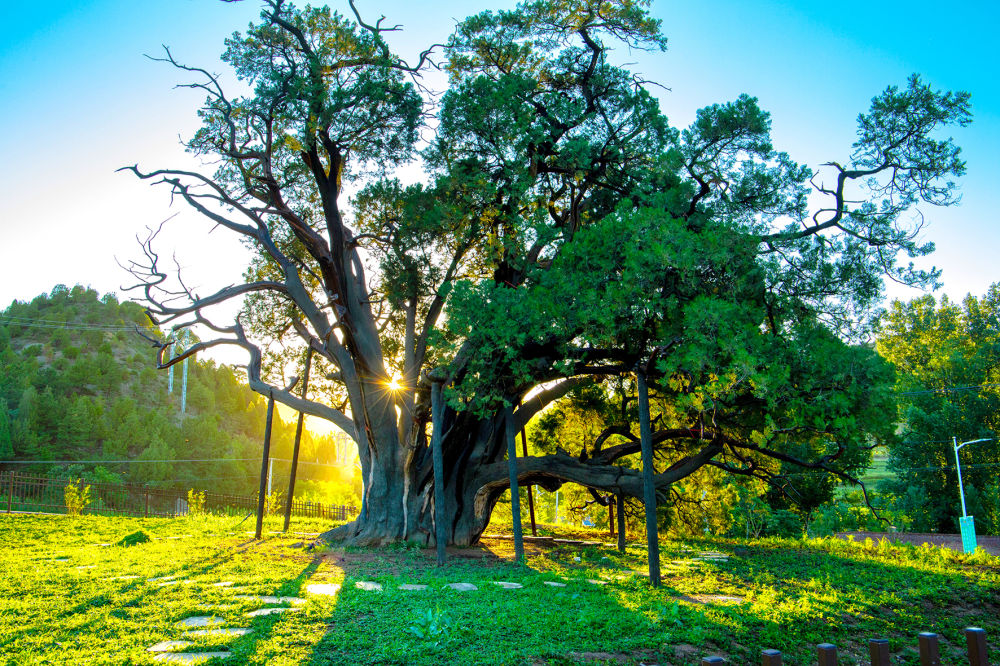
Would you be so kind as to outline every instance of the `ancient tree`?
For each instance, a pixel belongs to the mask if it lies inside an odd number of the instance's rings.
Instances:
[[[391,51],[385,19],[367,23],[351,3],[348,15],[270,0],[256,26],[227,40],[223,59],[252,90],[247,96],[228,96],[216,76],[166,55],[206,96],[199,129],[187,146],[214,166],[214,173],[130,167],[137,176],[158,184],[257,252],[244,283],[197,296],[160,266],[154,235],[144,244],[145,258],[132,266],[152,318],[176,330],[196,324],[213,333],[185,354],[227,343],[247,350],[250,387],[305,413],[331,420],[359,443],[365,498],[359,519],[329,535],[358,543],[435,539],[431,431],[440,437],[445,484],[440,496],[448,541],[463,545],[479,538],[495,502],[508,486],[505,427],[517,430],[555,401],[596,391],[617,410],[590,442],[517,460],[517,478],[552,489],[571,481],[604,493],[642,497],[642,476],[626,462],[637,456],[636,372],[650,389],[659,494],[704,465],[773,480],[783,462],[850,477],[874,440],[888,433],[889,373],[857,339],[881,294],[884,277],[924,285],[936,277],[897,262],[898,255],[925,255],[909,216],[920,204],[949,204],[963,164],[950,140],[935,137],[944,125],[968,122],[968,95],[936,92],[915,77],[903,88],[889,87],[859,119],[859,134],[848,161],[807,169],[771,146],[769,117],[750,96],[704,108],[690,128],[677,130],[662,116],[650,82],[613,61],[614,47],[662,50],[667,42],[642,2],[538,0],[509,11],[485,12],[460,22],[448,42],[407,63]],[[325,383],[321,398],[306,399],[281,389],[284,363],[311,347]],[[417,159],[427,174],[419,185],[399,182],[393,169]],[[217,322],[212,308],[235,299],[243,304],[236,322]],[[447,72],[447,90],[431,92],[429,70]],[[445,403],[432,420],[430,395],[436,384]],[[173,363],[168,342],[160,346],[159,367]]]

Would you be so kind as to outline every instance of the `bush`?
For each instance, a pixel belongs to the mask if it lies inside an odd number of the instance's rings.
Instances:
[[[188,515],[193,516],[200,515],[205,513],[205,502],[206,495],[205,491],[199,492],[193,489],[190,489],[187,494]]]
[[[68,515],[81,515],[83,511],[91,502],[90,489],[90,485],[83,486],[81,481],[78,479],[66,486],[64,490],[64,499]]]
[[[125,536],[118,544],[124,547],[128,547],[144,543],[150,542],[151,538],[146,533],[140,530]]]

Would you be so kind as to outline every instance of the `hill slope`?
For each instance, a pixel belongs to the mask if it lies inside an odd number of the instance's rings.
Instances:
[[[148,335],[161,336],[146,318],[140,306],[77,285],[71,289],[58,284],[50,294],[38,296],[29,303],[15,302],[0,314],[0,461],[17,461],[22,464],[0,466],[55,476],[80,476],[86,479],[115,482],[124,481],[243,494],[254,491],[259,468],[266,409],[265,399],[251,392],[233,368],[198,359],[189,363],[186,411],[180,409],[181,372],[176,368],[173,392],[168,394],[168,372],[154,369],[154,349],[134,330],[138,327]],[[302,497],[319,489],[310,480],[355,487],[353,465],[323,467],[345,461],[345,445],[331,437],[316,437],[307,431],[303,437],[301,459],[314,463],[302,467],[298,477],[304,480]],[[290,459],[295,423],[285,423],[276,415],[272,439],[272,456]],[[288,464],[275,464],[275,489],[282,488]],[[44,463],[40,461],[102,461],[97,463]]]

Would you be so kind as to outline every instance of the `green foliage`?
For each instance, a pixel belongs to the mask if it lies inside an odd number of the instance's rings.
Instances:
[[[12,438],[10,415],[6,399],[0,398],[0,459],[8,460],[12,458],[14,453]]]
[[[88,485],[84,486],[79,480],[67,484],[64,489],[64,500],[65,506],[69,515],[80,516],[92,500],[90,492],[92,486]]]
[[[150,536],[143,530],[138,530],[131,533],[122,538],[118,545],[125,547],[129,547],[150,542],[151,540]]]
[[[205,513],[205,491],[199,492],[193,489],[188,489],[187,498],[188,516],[197,516]]]
[[[75,331],[85,343],[74,348],[52,339],[53,330],[65,333],[65,329],[7,324],[5,317],[16,317],[18,321],[60,322],[70,326],[140,326],[148,335],[158,335],[136,303],[120,303],[111,295],[100,297],[92,289],[54,289],[56,296],[42,295],[28,303],[14,302],[0,316],[0,459],[135,459],[143,462],[126,465],[107,463],[63,468],[40,464],[32,470],[66,479],[66,474],[93,483],[143,483],[181,489],[250,494],[258,470],[252,460],[176,464],[177,459],[259,459],[265,415],[263,400],[251,392],[234,369],[193,359],[189,365],[187,414],[179,413],[179,381],[172,396],[166,392],[166,372],[152,369],[153,356],[145,340],[131,333],[119,338],[106,331],[86,329]],[[305,432],[302,444],[303,461],[336,463],[334,439]],[[295,424],[277,417],[272,432],[274,456],[290,458]],[[299,473],[300,483],[338,481],[342,475],[341,467],[303,466]],[[348,483],[336,493],[337,501],[359,505],[360,491]],[[333,496],[315,492],[312,500],[331,504]],[[348,479],[354,470],[346,465]]]
[[[897,389],[900,393],[899,418],[902,424],[899,439],[890,444],[888,467],[895,475],[880,486],[891,507],[910,516],[915,531],[958,532],[957,518],[961,514],[953,444],[953,437],[960,442],[987,437],[994,441],[980,442],[961,449],[963,478],[972,515],[980,532],[1000,534],[1000,483],[996,472],[1000,465],[1000,444],[995,440],[1000,432],[1000,388],[991,385],[1000,382],[1000,285],[993,285],[983,297],[969,296],[959,305],[944,297],[938,302],[930,294],[906,303],[895,301],[881,321],[877,350],[898,369]]]

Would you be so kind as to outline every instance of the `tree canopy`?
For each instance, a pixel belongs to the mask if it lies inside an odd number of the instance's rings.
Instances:
[[[997,510],[1000,490],[996,468],[1000,467],[1000,444],[995,440],[1000,427],[1000,287],[995,283],[983,297],[968,296],[960,305],[943,296],[939,301],[929,294],[906,303],[894,301],[880,324],[877,350],[897,368],[900,398],[900,438],[891,443],[889,466],[897,475],[884,488],[897,505],[913,518],[913,530],[954,532],[958,530],[957,518],[961,515],[954,444],[981,438],[992,438],[960,451],[968,509],[981,529],[993,534],[1000,530],[1000,514]]]
[[[645,2],[537,0],[508,11],[487,11],[460,21],[446,44],[409,64],[392,52],[383,20],[369,24],[350,4],[350,15],[270,0],[259,23],[227,40],[223,59],[253,91],[232,99],[208,70],[188,66],[167,55],[207,96],[189,149],[218,165],[214,173],[132,167],[134,174],[159,184],[258,251],[244,282],[201,297],[162,270],[152,236],[133,268],[152,317],[177,329],[201,323],[218,334],[187,352],[227,343],[248,350],[250,386],[302,411],[332,420],[357,440],[366,481],[362,516],[339,534],[363,543],[408,538],[433,540],[430,384],[443,384],[448,407],[437,424],[443,441],[449,542],[468,543],[481,533],[493,504],[507,486],[504,435],[582,385],[594,386],[619,409],[584,452],[557,451],[518,460],[517,476],[552,488],[569,480],[597,490],[641,496],[641,477],[625,462],[636,453],[634,372],[642,372],[653,393],[660,493],[705,465],[787,486],[780,467],[790,464],[853,478],[873,444],[891,433],[890,371],[862,341],[887,278],[922,287],[938,277],[907,262],[933,249],[917,242],[920,223],[909,222],[921,206],[951,204],[965,163],[943,128],[970,122],[968,94],[937,91],[916,76],[879,94],[859,120],[850,160],[807,168],[771,145],[769,116],[750,95],[703,108],[690,128],[673,128],[661,112],[651,83],[615,59],[614,45],[661,51],[667,43]],[[328,383],[310,399],[281,389],[278,377],[306,345],[316,352]],[[235,323],[212,321],[213,306],[242,297],[245,307]],[[424,182],[405,185],[392,170],[414,158],[426,169]],[[449,75],[446,90],[430,91],[424,75],[436,64]]]

